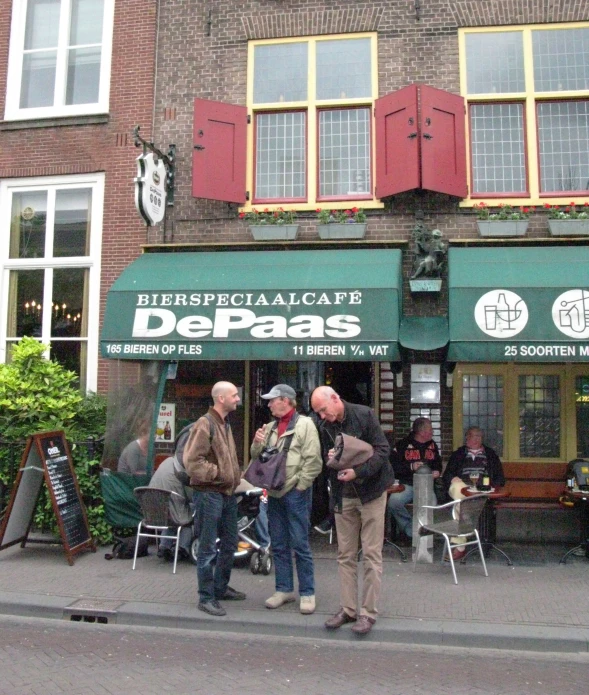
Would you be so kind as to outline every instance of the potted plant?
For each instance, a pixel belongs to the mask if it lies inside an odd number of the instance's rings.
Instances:
[[[548,203],[543,206],[548,212],[548,222],[551,235],[556,236],[570,236],[589,235],[589,202],[586,202],[582,205],[578,205],[574,202],[570,202],[567,206],[561,207],[552,205]]]
[[[271,240],[292,240],[296,239],[298,232],[298,224],[293,223],[296,217],[296,212],[292,210],[286,210],[279,208],[272,210],[265,208],[262,212],[254,208],[248,212],[240,212],[239,217],[249,223],[249,228],[255,241]]]
[[[477,223],[480,236],[487,237],[506,237],[525,236],[529,222],[528,215],[535,209],[530,207],[523,207],[515,208],[508,204],[500,204],[496,209],[490,208],[485,202],[481,202],[474,206],[477,216]]]
[[[361,209],[354,207],[354,208],[342,210],[317,209],[318,229],[320,239],[364,238],[366,231],[366,213]]]

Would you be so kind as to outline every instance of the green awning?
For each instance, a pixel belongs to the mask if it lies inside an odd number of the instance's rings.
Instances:
[[[126,268],[108,293],[101,343],[102,356],[122,359],[215,360],[239,359],[286,360],[399,361],[398,338],[401,295],[401,251],[396,249],[327,250],[173,253],[144,254]]]
[[[447,345],[449,338],[448,325],[448,321],[447,317],[416,317],[412,316],[402,318],[399,331],[399,341],[402,346],[409,349],[427,351],[439,349]]]
[[[483,362],[584,362],[589,359],[589,247],[573,247],[513,248],[453,248],[449,250],[449,319],[450,345],[447,360],[452,361]]]

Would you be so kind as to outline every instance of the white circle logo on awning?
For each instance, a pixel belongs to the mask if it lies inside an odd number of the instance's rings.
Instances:
[[[561,332],[570,337],[578,339],[584,339],[589,338],[589,290],[574,289],[563,293],[556,299],[552,307],[552,317],[555,325]]]
[[[510,290],[501,289],[488,292],[479,299],[475,307],[474,316],[476,323],[483,332],[492,337],[507,339],[520,333],[527,324],[529,316],[526,302],[518,295]]]

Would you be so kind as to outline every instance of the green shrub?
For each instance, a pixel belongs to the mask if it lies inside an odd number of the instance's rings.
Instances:
[[[0,478],[10,486],[14,482],[9,469],[9,445],[24,444],[28,436],[37,432],[63,430],[70,446],[73,462],[81,492],[87,509],[91,535],[99,543],[108,543],[112,537],[110,527],[106,524],[98,474],[99,459],[97,450],[90,452],[89,447],[82,443],[90,437],[98,439],[104,436],[106,421],[106,399],[96,394],[83,395],[76,386],[77,376],[57,363],[43,358],[47,347],[32,338],[26,337],[13,346],[10,363],[0,365],[0,431],[2,440],[8,445],[0,449]],[[47,490],[43,485],[34,520],[38,527],[58,532],[56,520]]]

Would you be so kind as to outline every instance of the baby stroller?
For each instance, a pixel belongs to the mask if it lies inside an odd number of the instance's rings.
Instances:
[[[273,559],[268,546],[264,547],[259,543],[255,533],[254,525],[260,512],[261,499],[264,494],[262,489],[253,487],[246,481],[242,481],[235,492],[238,504],[238,535],[240,542],[234,556],[234,563],[244,564],[248,562],[252,574],[270,575],[273,565]],[[191,560],[195,565],[198,552],[199,536],[194,536],[191,546]]]

